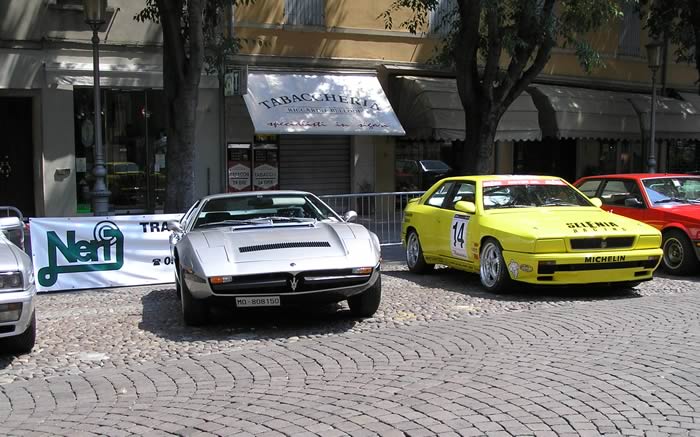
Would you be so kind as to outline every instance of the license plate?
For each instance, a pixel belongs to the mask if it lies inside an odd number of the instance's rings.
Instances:
[[[237,307],[255,307],[276,306],[280,306],[280,296],[244,296],[242,297],[236,297],[236,303]]]

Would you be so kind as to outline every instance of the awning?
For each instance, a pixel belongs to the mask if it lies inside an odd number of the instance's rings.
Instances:
[[[686,101],[662,97],[658,97],[656,108],[655,138],[660,139],[700,139],[700,112],[695,108],[700,108],[693,105],[692,100]],[[629,98],[636,110],[640,113],[642,125],[645,132],[650,132],[651,120],[651,95],[631,94]],[[687,100],[697,96],[688,95],[683,97]]]
[[[559,138],[593,138],[616,139],[637,139],[641,136],[639,117],[629,100],[627,94],[579,88],[543,85],[534,85],[529,88],[540,114],[540,123],[544,136]]]
[[[458,94],[456,80],[448,78],[437,78],[406,76],[398,76],[393,86],[391,97],[402,125],[407,129],[407,137],[414,139],[427,139],[448,141],[465,139],[465,117],[463,107]],[[538,120],[537,110],[531,98],[527,93],[523,93],[512,104],[501,119],[497,128],[495,141],[518,140],[538,140],[542,138]]]
[[[254,125],[256,134],[329,134],[352,135],[404,135],[404,131],[395,114],[376,76],[367,74],[319,74],[250,72],[247,79],[248,87],[244,99]]]

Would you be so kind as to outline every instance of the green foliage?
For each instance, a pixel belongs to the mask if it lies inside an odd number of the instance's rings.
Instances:
[[[601,57],[586,39],[589,33],[614,20],[622,18],[625,3],[637,3],[638,0],[558,0],[550,13],[545,6],[547,0],[441,0],[394,0],[388,9],[379,16],[388,30],[394,27],[392,16],[401,11],[408,11],[410,15],[397,26],[415,34],[427,28],[429,14],[439,10],[436,36],[441,38],[443,43],[434,57],[434,61],[451,64],[455,60],[456,41],[471,29],[462,29],[462,19],[457,2],[468,4],[476,1],[480,3],[478,59],[483,63],[494,49],[498,50],[497,57],[504,53],[513,58],[525,52],[533,54],[523,61],[528,65],[539,48],[545,46],[573,48],[583,69],[587,72],[604,65]],[[495,17],[496,26],[488,27],[488,15]],[[438,10],[446,4],[450,5],[446,9]]]
[[[696,0],[641,0],[641,11],[647,18],[646,26],[651,36],[660,39],[665,36],[675,48],[676,61],[699,64],[696,56],[697,36],[700,31],[700,1]]]
[[[227,8],[252,4],[256,0],[205,0],[203,12],[203,27],[205,58],[204,70],[209,74],[217,73],[224,60],[238,52],[243,44],[264,44],[260,41],[237,38],[227,34],[226,30]],[[180,3],[179,14],[181,42],[187,54],[190,39],[189,35],[188,0],[176,0],[175,4]],[[156,0],[145,0],[145,7],[133,17],[135,21],[143,22],[150,21],[156,23],[161,23],[161,12],[158,8]]]

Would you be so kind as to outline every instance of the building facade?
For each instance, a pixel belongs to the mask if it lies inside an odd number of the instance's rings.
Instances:
[[[227,65],[226,81],[220,84],[216,76],[202,75],[197,116],[195,182],[197,194],[272,188],[306,189],[322,194],[393,191],[397,188],[397,163],[413,160],[441,160],[453,166],[452,146],[465,138],[463,110],[457,96],[454,74],[430,64],[441,32],[437,24],[453,0],[443,0],[421,34],[414,35],[402,29],[387,30],[379,17],[391,1],[293,0],[261,0],[233,11],[232,19],[234,35],[248,42]],[[8,0],[0,5],[0,115],[5,134],[0,155],[0,203],[18,206],[29,216],[70,216],[90,213],[89,192],[94,151],[91,32],[84,23],[81,0]],[[548,173],[572,179],[588,174],[645,170],[648,151],[651,76],[643,48],[647,40],[636,11],[628,10],[623,20],[592,37],[607,66],[586,76],[572,51],[557,49],[537,81],[513,103],[501,121],[496,138],[495,169],[500,173]],[[103,127],[111,208],[115,213],[152,213],[161,209],[168,164],[165,108],[163,104],[161,38],[159,25],[132,20],[144,1],[109,0],[108,21],[100,32]],[[675,64],[670,58],[659,75],[663,95],[658,104],[656,153],[661,171],[687,171],[700,169],[700,106],[694,84],[697,74],[692,66]],[[234,95],[231,88],[240,88],[244,95]]]

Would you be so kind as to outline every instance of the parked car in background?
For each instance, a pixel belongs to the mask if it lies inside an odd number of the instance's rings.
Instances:
[[[31,258],[8,238],[7,234],[21,233],[24,225],[18,217],[1,217],[0,222],[0,353],[8,352],[25,353],[30,353],[35,344],[36,330],[36,320],[34,306],[34,298],[36,294]]]
[[[445,163],[439,160],[412,160],[398,159],[395,165],[396,191],[423,191],[427,189],[437,181],[451,174],[452,169]]]
[[[211,195],[198,200],[180,220],[168,223],[171,234],[171,248],[176,268],[175,277],[185,323],[191,326],[206,323],[209,308],[216,303],[230,303],[238,307],[271,307],[300,302],[336,302],[346,300],[353,315],[360,317],[370,317],[375,313],[381,301],[380,249],[378,237],[361,225],[353,223],[357,213],[350,211],[342,217],[311,193],[296,191],[267,191],[261,192]]]
[[[700,272],[700,176],[693,176],[685,174],[618,174],[584,177],[575,182],[576,187],[590,197],[599,197],[603,203],[602,208],[608,211],[648,223],[662,232],[664,255],[662,261],[662,268],[669,273],[680,275]]]
[[[437,183],[419,198],[409,201],[402,228],[402,241],[405,246],[408,269],[417,273],[429,272],[437,263],[478,274],[485,289],[495,292],[505,291],[518,282],[542,285],[557,285],[607,283],[634,286],[643,281],[651,280],[662,254],[660,232],[649,225],[624,217],[612,215],[598,208],[600,201],[588,199],[561,178],[544,176],[521,176],[484,175],[447,178]]]

